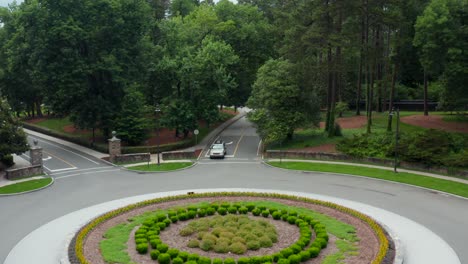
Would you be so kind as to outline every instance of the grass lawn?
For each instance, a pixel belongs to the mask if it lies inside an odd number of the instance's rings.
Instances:
[[[190,162],[173,162],[169,163],[160,163],[160,165],[155,164],[143,165],[142,165],[127,167],[128,169],[138,171],[152,172],[157,171],[171,171],[188,167],[192,165],[194,163]]]
[[[60,131],[58,132],[66,133],[63,128],[66,126],[73,125],[73,124],[69,119],[68,117],[64,118],[52,118],[46,119],[42,121],[36,123],[36,125],[47,128],[51,130]]]
[[[269,162],[269,164],[273,166],[287,169],[309,171],[313,171],[337,173],[356,175],[392,181],[402,183],[428,188],[453,194],[468,198],[468,185],[462,183],[441,179],[404,172],[394,173],[393,171],[371,168],[349,165],[325,164],[302,162],[287,162],[283,161],[282,163],[278,162]]]
[[[39,179],[27,181],[1,187],[0,188],[0,194],[11,194],[24,192],[33,190],[41,188],[45,186],[46,186],[52,182],[52,178],[46,178],[42,179]]]

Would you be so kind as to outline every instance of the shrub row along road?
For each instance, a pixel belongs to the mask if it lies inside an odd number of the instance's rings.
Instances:
[[[306,173],[286,171],[266,166],[257,161],[258,136],[256,140],[251,125],[242,118],[219,136],[223,139],[233,141],[232,145],[239,145],[234,153],[232,146],[228,149],[228,154],[234,157],[223,160],[212,161],[203,159],[200,164],[190,169],[171,173],[139,174],[113,169],[109,171],[104,170],[70,173],[65,177],[57,177],[54,185],[42,191],[16,196],[0,198],[0,235],[0,264],[4,261],[9,252],[21,239],[34,230],[50,221],[69,213],[89,206],[121,198],[155,192],[189,189],[216,188],[246,188],[273,189],[321,194],[361,202],[399,214],[419,223],[430,229],[454,248],[463,263],[468,263],[468,252],[466,246],[468,215],[468,200],[442,194],[410,186],[364,178],[323,173]],[[60,157],[65,160],[71,160],[74,154],[64,150]],[[248,160],[234,162],[236,158]],[[46,151],[50,147],[43,145]]]

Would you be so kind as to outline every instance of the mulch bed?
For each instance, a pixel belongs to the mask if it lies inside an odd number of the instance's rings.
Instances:
[[[443,120],[443,116],[439,115],[430,115],[426,116],[422,115],[414,115],[410,116],[407,116],[400,119],[403,123],[406,123],[411,125],[418,126],[426,128],[437,129],[451,132],[468,133],[468,124],[460,122],[448,122]]]
[[[195,203],[203,201],[228,201],[232,202],[237,201],[264,200],[267,198],[255,197],[216,197],[214,198],[199,198],[184,200],[180,200],[156,204],[136,209],[111,219],[96,227],[88,236],[85,242],[84,249],[84,254],[89,262],[95,264],[105,264],[99,249],[99,243],[108,229],[119,224],[128,222],[128,219],[134,216],[139,215],[145,212],[160,209],[165,209],[176,206],[181,206],[191,203]],[[307,208],[335,218],[356,228],[356,234],[360,240],[356,242],[359,249],[359,254],[355,256],[347,256],[345,263],[353,264],[370,263],[375,257],[378,252],[379,246],[378,239],[372,229],[365,223],[361,220],[352,216],[328,207],[302,202],[283,199],[272,198],[267,200],[279,202],[287,205]],[[285,227],[290,225],[280,221],[271,220],[277,229],[279,237],[279,242],[274,247],[267,249],[262,249],[266,252],[252,252],[240,256],[268,254],[272,251],[278,251],[288,246],[296,240],[299,234]],[[186,222],[182,222],[177,224],[173,224],[160,234],[163,241],[173,247],[180,248],[192,252],[211,257],[219,254],[212,252],[206,252],[196,249],[185,249],[186,241],[182,238],[176,238],[175,233],[176,235]],[[150,259],[149,254],[144,255],[140,255],[136,252],[134,242],[133,235],[131,235],[128,242],[128,252],[132,260],[139,264],[152,263],[156,263]],[[320,263],[326,255],[336,252],[337,250],[333,242],[336,238],[330,235],[330,240],[327,248],[322,251],[319,257],[308,261],[307,264],[311,264]],[[394,250],[389,250],[388,264],[393,262]],[[239,256],[232,254],[223,256],[235,258]]]

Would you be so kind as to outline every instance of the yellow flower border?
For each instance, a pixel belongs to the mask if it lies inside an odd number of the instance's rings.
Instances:
[[[252,197],[275,198],[299,201],[325,206],[348,214],[361,219],[371,227],[377,236],[380,244],[379,250],[377,255],[371,263],[374,264],[381,264],[387,253],[389,246],[389,242],[382,227],[370,217],[357,211],[334,203],[308,198],[282,194],[270,193],[238,192],[212,192],[210,193],[199,193],[164,197],[144,201],[126,206],[106,213],[96,218],[83,227],[77,234],[74,250],[77,258],[80,264],[93,264],[86,260],[83,250],[86,237],[92,230],[100,224],[112,218],[137,208],[159,203],[194,198],[210,198],[231,196],[235,197],[248,196]]]

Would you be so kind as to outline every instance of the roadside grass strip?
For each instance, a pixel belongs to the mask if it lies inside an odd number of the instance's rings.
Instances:
[[[22,182],[5,186],[4,187],[0,187],[0,194],[12,194],[25,192],[34,190],[42,188],[48,185],[52,182],[52,178],[45,178],[43,179],[38,179],[27,181]]]
[[[127,169],[137,171],[151,172],[162,171],[171,171],[185,168],[190,166],[194,163],[190,162],[171,162],[169,163],[162,163],[159,165],[156,164],[142,165],[127,167]]]
[[[267,163],[275,167],[293,170],[325,172],[345,174],[369,177],[413,185],[457,195],[468,198],[468,185],[463,183],[421,175],[403,172],[394,173],[393,171],[380,169],[363,167],[350,165],[324,164],[303,162],[291,162],[287,161],[277,162],[268,162]]]

